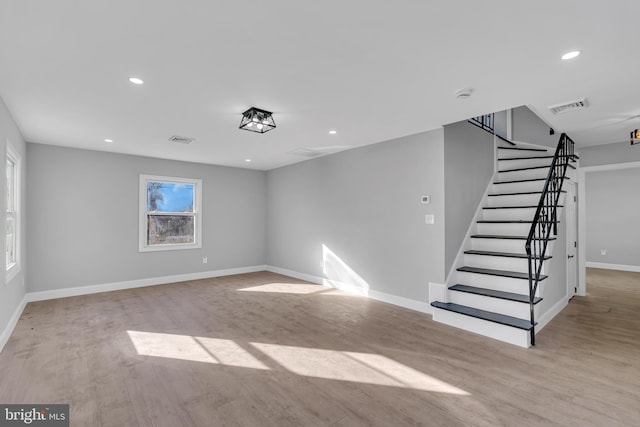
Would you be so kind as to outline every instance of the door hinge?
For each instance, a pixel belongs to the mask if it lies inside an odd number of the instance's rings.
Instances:
[[[578,242],[574,241],[574,248],[577,248],[577,243]]]
[[[575,203],[576,201],[577,203],[577,198],[575,195],[573,198]]]

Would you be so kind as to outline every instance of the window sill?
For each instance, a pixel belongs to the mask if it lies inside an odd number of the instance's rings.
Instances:
[[[176,244],[170,244],[166,245],[142,246],[139,247],[139,252],[158,252],[179,250],[198,249],[202,249],[202,244],[186,244],[182,245]]]
[[[4,283],[9,284],[20,272],[20,268],[18,265],[14,264],[14,265],[7,269],[6,272],[6,282]]]

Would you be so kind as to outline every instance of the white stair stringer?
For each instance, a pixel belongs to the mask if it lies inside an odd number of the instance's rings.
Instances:
[[[433,320],[522,347],[530,347],[531,332],[522,323],[530,325],[528,262],[525,251],[525,245],[549,169],[552,159],[553,151],[548,149],[544,151],[506,149],[497,149],[497,172],[483,199],[449,276],[444,291],[444,301],[432,303]],[[540,315],[540,299],[543,295],[545,281],[541,280],[535,295],[534,316],[537,320]],[[547,258],[553,254],[554,240],[549,240],[541,274],[545,275]],[[503,316],[515,318],[513,323],[503,325],[502,320],[507,319]],[[461,307],[466,314],[457,311],[451,307]],[[473,271],[457,271],[462,266]],[[474,269],[493,270],[488,272]],[[536,147],[527,145],[531,149]],[[520,277],[507,277],[513,275]]]

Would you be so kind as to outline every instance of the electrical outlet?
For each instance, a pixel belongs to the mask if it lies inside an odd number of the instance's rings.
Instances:
[[[202,260],[203,264],[204,264],[208,263],[208,259],[206,256],[202,258]]]
[[[600,254],[601,252],[601,255],[605,256],[607,253],[606,249],[601,249]]]

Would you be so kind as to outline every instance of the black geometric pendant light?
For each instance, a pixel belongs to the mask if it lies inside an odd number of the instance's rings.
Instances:
[[[254,107],[251,107],[243,113],[239,128],[249,131],[260,133],[264,133],[275,128],[276,126],[271,112]]]

